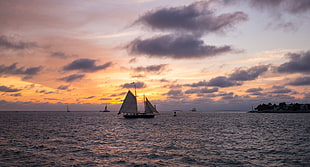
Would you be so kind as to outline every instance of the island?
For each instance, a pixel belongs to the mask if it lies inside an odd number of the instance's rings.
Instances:
[[[295,103],[287,104],[284,102],[278,104],[270,104],[272,103],[264,104],[259,104],[253,111],[253,109],[248,113],[310,113],[310,104],[303,104]]]

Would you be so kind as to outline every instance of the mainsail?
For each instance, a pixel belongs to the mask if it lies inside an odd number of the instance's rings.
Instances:
[[[129,90],[118,113],[119,114],[123,113],[123,116],[126,118],[154,118],[155,114],[159,114],[159,113],[156,109],[150,102],[147,98],[144,99],[145,111],[143,112],[138,112],[137,107],[137,99],[135,95],[134,96],[130,90]]]
[[[150,114],[159,113],[156,109],[150,102],[146,97],[145,100],[145,113]]]
[[[130,90],[129,90],[121,107],[118,114],[123,113],[137,113],[137,101],[136,96],[134,96]]]

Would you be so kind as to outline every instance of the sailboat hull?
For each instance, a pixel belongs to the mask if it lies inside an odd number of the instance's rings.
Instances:
[[[111,112],[108,110],[102,110],[104,111],[99,111],[102,112]]]
[[[146,114],[135,114],[129,115],[127,114],[122,116],[124,116],[124,118],[154,118],[155,116],[156,115]]]

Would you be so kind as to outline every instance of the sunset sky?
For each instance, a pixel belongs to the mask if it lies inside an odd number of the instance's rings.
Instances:
[[[219,110],[248,110],[261,103],[277,103],[281,102],[294,103],[310,103],[310,0],[214,0],[204,1],[182,0],[173,1],[159,0],[101,0],[77,1],[65,0],[58,1],[46,0],[14,0],[0,2],[0,110],[21,111],[66,110],[67,103],[71,110],[102,110],[106,103],[111,111],[118,111],[128,89],[134,91],[132,82],[136,83],[139,101],[143,99],[144,93],[152,103],[157,105],[159,111],[176,110],[189,110],[195,106],[198,111]]]

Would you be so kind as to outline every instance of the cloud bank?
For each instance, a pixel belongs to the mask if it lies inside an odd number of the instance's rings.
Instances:
[[[310,76],[304,76],[306,77],[301,77],[297,78],[294,80],[288,83],[288,85],[299,86],[306,86],[310,85]]]
[[[134,71],[139,73],[142,72],[150,74],[157,74],[157,75],[163,72],[166,68],[167,64],[161,64],[157,65],[143,66],[140,66],[132,69],[134,70]]]
[[[17,92],[23,90],[21,89],[11,88],[6,86],[0,86],[0,92]]]
[[[299,73],[310,74],[310,64],[309,66],[310,60],[310,51],[305,51],[307,52],[293,53],[289,53],[288,56],[290,60],[287,62],[282,64],[277,68],[278,72],[283,73]]]
[[[230,75],[229,79],[235,81],[244,81],[255,80],[258,76],[267,71],[269,66],[267,65],[258,65],[260,66],[255,66],[246,70],[237,69],[235,72]]]
[[[68,76],[67,76],[59,79],[59,80],[67,82],[73,82],[73,81],[81,79],[85,77],[85,75],[83,74],[73,74]]]
[[[20,50],[34,47],[38,47],[38,46],[35,42],[31,42],[17,41],[9,40],[7,36],[2,35],[1,37],[0,35],[0,49],[1,47],[4,48],[9,49]]]
[[[190,35],[182,35],[173,34],[169,35],[158,36],[148,39],[137,39],[129,43],[127,47],[131,53],[137,54],[148,55],[151,57],[160,57],[158,58],[168,57],[177,59],[190,58],[200,58],[214,56],[233,51],[233,49],[229,46],[223,46],[219,47],[210,45],[206,45],[203,40],[198,39],[194,36]]]
[[[129,43],[126,47],[131,54],[143,55],[147,55],[151,57],[180,59],[203,58],[222,54],[233,51],[232,47],[227,45],[221,46],[217,46],[205,44],[205,42],[200,38],[205,34],[223,32],[240,22],[246,21],[248,17],[245,13],[241,12],[227,13],[216,15],[210,4],[213,2],[209,1],[201,1],[199,2],[195,2],[187,6],[165,8],[161,8],[150,11],[138,18],[134,23],[134,25],[141,24],[153,30],[169,31],[171,34],[155,36],[145,39],[137,38]]]
[[[111,66],[112,64],[112,62],[108,62],[102,65],[98,65],[98,66],[95,64],[96,60],[88,59],[78,59],[76,60],[75,60],[69,64],[63,67],[63,70],[66,71],[78,70],[84,72],[96,72],[96,71],[105,69]]]
[[[226,29],[231,27],[237,23],[244,21],[248,18],[246,14],[242,12],[227,13],[218,15],[216,15],[210,7],[210,2],[206,1],[199,1],[201,2],[196,2],[187,6],[178,7],[164,8],[159,9],[150,11],[145,14],[138,19],[135,23],[136,24],[140,23],[144,25],[153,29],[164,30],[171,30],[191,32],[191,33],[200,35],[206,33],[213,32],[217,32],[221,31],[222,32]]]
[[[193,87],[210,86],[215,87],[219,87],[223,88],[226,87],[239,86],[243,84],[243,81],[249,81],[257,79],[258,77],[268,70],[269,66],[270,65],[259,65],[246,69],[236,69],[234,72],[227,76],[220,76],[213,78],[208,81],[199,81],[198,83],[186,84],[184,85],[186,86]]]
[[[14,63],[8,66],[4,65],[5,64],[0,65],[0,74],[18,75],[24,75],[23,80],[29,79],[36,75],[38,75],[41,70],[42,72],[42,66],[35,67],[31,67],[25,68],[27,67],[22,67],[18,68],[17,65],[19,63]]]
[[[135,82],[133,83],[126,83],[120,86],[120,87],[129,89],[130,88],[135,88],[136,85],[136,88],[145,88],[146,86],[147,85],[143,82]]]

